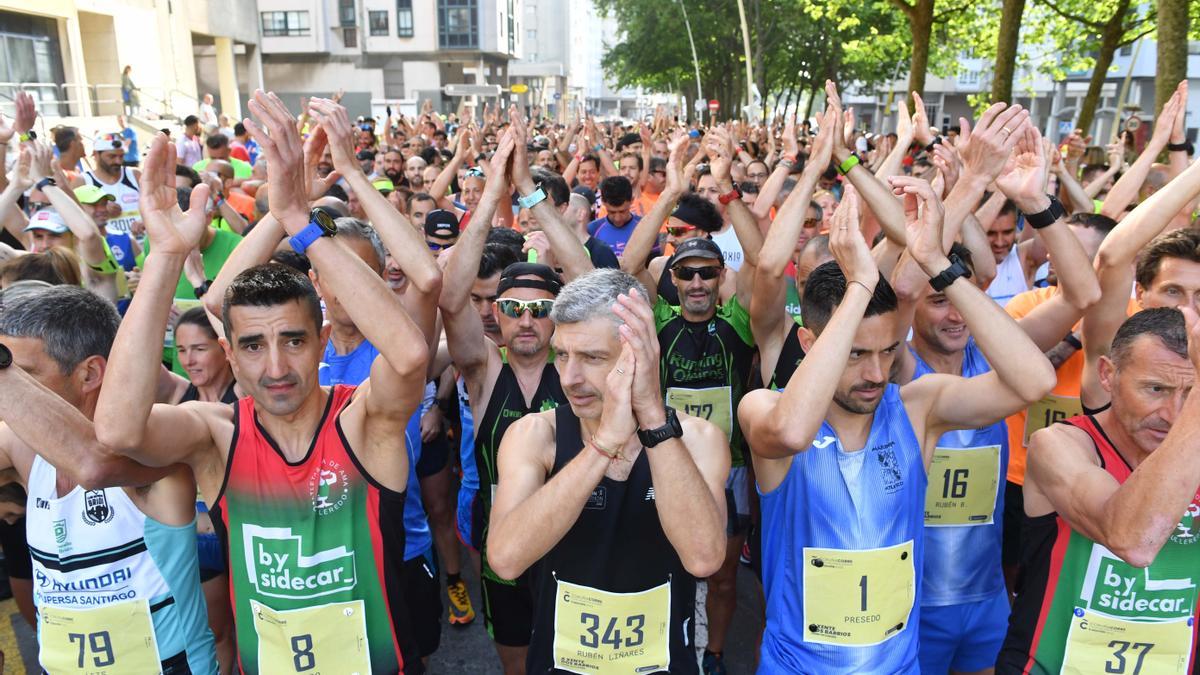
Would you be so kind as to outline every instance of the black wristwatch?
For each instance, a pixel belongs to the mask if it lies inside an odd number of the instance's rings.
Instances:
[[[1191,143],[1185,140],[1184,142],[1176,144],[1171,142],[1167,146],[1167,150],[1170,152],[1185,152],[1189,155],[1191,155],[1193,151],[1193,147]]]
[[[38,181],[35,185],[35,189],[38,191],[43,191],[44,187],[49,186],[56,186],[57,184],[56,180],[51,177],[45,177]]]
[[[936,292],[942,292],[956,280],[961,277],[969,279],[972,275],[970,270],[958,255],[952,253],[949,257],[951,265],[939,274],[931,278],[929,282],[932,289]]]
[[[0,343],[0,370],[7,369],[12,363],[12,355],[10,350],[4,345]]]
[[[669,439],[679,438],[684,434],[675,409],[669,406],[665,406],[666,421],[663,425],[655,429],[649,430],[638,429],[637,434],[640,443],[646,448],[651,448]]]
[[[211,280],[207,280],[199,285],[194,287],[193,290],[194,294],[198,299],[203,297],[207,293],[211,286]]]
[[[1025,220],[1035,229],[1040,229],[1051,225],[1067,215],[1065,208],[1058,198],[1051,196],[1049,207],[1041,212],[1025,214]]]

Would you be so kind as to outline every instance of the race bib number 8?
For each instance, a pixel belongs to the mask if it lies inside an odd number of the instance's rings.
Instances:
[[[956,449],[936,448],[930,468],[925,504],[925,526],[972,526],[992,524],[999,482],[1000,446],[987,446],[974,448]]]
[[[1049,394],[1028,408],[1023,437],[1023,444],[1028,446],[1029,440],[1033,433],[1054,423],[1082,414],[1082,406],[1079,398]]]
[[[258,656],[261,672],[282,672],[358,675],[370,675],[370,663],[363,602],[359,600],[284,611],[276,611],[261,603],[251,600],[253,620],[258,639]]]
[[[633,673],[648,673],[668,670],[670,665],[669,634],[671,592],[669,581],[659,586],[637,593],[613,593],[558,580],[556,589],[554,651],[555,668],[587,675],[610,675]]]
[[[908,624],[915,597],[915,570],[913,558],[913,544],[912,540],[892,547],[863,550],[804,548],[803,606],[804,606],[805,641],[842,646],[870,646],[890,640],[901,633]]]
[[[1091,675],[1097,673],[1107,673],[1115,675],[1184,675],[1192,651],[1192,619],[1188,617],[1159,622],[1135,622],[1106,616],[1076,607],[1071,623],[1061,673],[1075,675]]]
[[[90,610],[77,610],[45,606],[39,608],[41,639],[39,659],[44,670],[55,675],[62,673],[83,673],[111,675],[161,673],[161,663],[147,600],[132,600]]]
[[[700,389],[668,388],[666,395],[666,404],[687,414],[705,419],[719,427],[726,435],[728,441],[732,435],[732,421],[731,388],[727,386]]]

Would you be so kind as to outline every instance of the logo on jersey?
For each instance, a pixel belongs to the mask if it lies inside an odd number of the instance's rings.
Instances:
[[[84,496],[84,507],[83,516],[84,522],[90,525],[94,525],[107,523],[111,521],[114,515],[114,511],[108,502],[104,490],[92,490],[86,492]]]
[[[69,541],[67,528],[66,519],[61,519],[53,521],[52,525],[56,546],[60,554],[60,556],[71,551],[73,547]]]
[[[1188,545],[1196,543],[1200,538],[1200,507],[1200,495],[1197,496],[1188,507],[1183,517],[1177,525],[1175,532],[1171,535],[1170,540],[1174,543]]]
[[[880,466],[880,474],[883,481],[885,491],[889,494],[893,494],[904,486],[903,475],[894,448],[894,442],[889,442],[871,449],[876,451],[875,457]]]
[[[347,473],[338,462],[327,459],[322,459],[316,471],[309,477],[308,488],[313,505],[313,510],[319,515],[325,515],[335,512],[349,501],[349,477]]]
[[[558,406],[558,402],[552,399],[546,398],[548,399],[543,400],[540,407],[540,412],[544,412],[556,409]]]
[[[584,506],[585,509],[594,510],[602,510],[606,508],[607,501],[606,486],[597,486],[592,492]]]
[[[1195,608],[1196,588],[1191,578],[1164,578],[1163,573],[1152,568],[1138,568],[1127,564],[1102,545],[1093,543],[1087,568],[1089,575],[1084,581],[1081,597],[1088,609],[1096,610],[1111,616],[1163,620],[1191,616]]]
[[[248,578],[258,593],[264,596],[291,599],[312,598],[352,590],[356,584],[355,553],[342,546],[304,555],[304,543],[301,536],[293,534],[291,527],[271,528],[243,523],[243,539]]]

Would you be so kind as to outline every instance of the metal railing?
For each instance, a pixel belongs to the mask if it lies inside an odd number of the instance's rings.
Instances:
[[[53,117],[73,116],[84,116],[85,109],[93,116],[111,116],[125,113],[125,108],[121,88],[119,84],[104,84],[29,82],[0,82],[0,112],[10,117],[15,114],[15,99],[18,91],[28,92],[35,100],[42,115]],[[150,87],[136,89],[139,100],[139,116],[155,119],[177,119],[199,111],[199,100],[182,90]]]

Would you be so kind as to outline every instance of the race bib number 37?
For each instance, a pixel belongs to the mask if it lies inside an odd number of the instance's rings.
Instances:
[[[1116,675],[1184,675],[1192,651],[1192,621],[1190,617],[1158,622],[1130,621],[1103,615],[1076,607],[1069,630],[1062,674],[1091,675],[1097,673],[1108,673]]]
[[[161,665],[148,602],[144,600],[132,600],[90,610],[76,610],[46,606],[39,608],[41,633],[40,661],[44,670],[55,675],[62,673],[104,675],[128,675],[161,672]]]
[[[362,600],[329,604],[294,610],[278,611],[251,599],[254,626],[259,640],[258,651],[261,672],[356,675],[367,675],[371,672],[365,621],[365,609]]]
[[[805,547],[803,551],[804,565],[803,596],[805,641],[834,645],[863,647],[882,643],[900,634],[908,624],[915,597],[915,570],[913,558],[913,544],[911,540],[902,544],[884,548],[861,550],[824,549]]]
[[[634,673],[650,673],[668,670],[670,665],[669,628],[671,594],[669,582],[639,593],[612,593],[559,580],[556,589],[554,651],[555,668],[587,675],[612,675]]]

